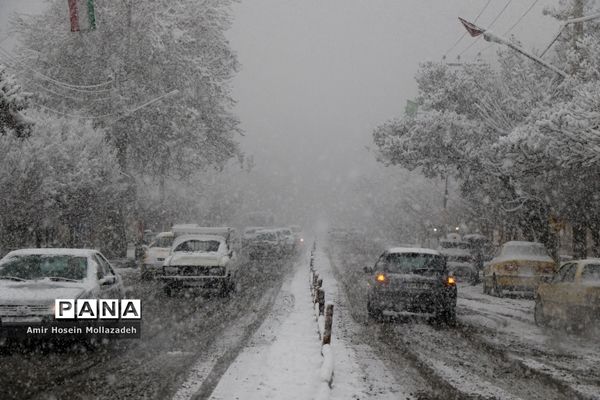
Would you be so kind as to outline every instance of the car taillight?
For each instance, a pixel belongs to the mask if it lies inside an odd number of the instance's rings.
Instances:
[[[386,284],[388,281],[388,279],[386,275],[382,273],[377,273],[375,277],[375,281],[379,284]]]
[[[456,278],[453,276],[448,276],[446,280],[446,285],[451,286],[457,285],[456,284]]]

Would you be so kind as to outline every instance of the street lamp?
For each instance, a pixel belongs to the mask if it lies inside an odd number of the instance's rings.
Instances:
[[[465,20],[459,17],[459,20],[472,37],[476,37],[483,34],[483,38],[487,41],[502,44],[514,50],[537,63],[554,72],[563,78],[568,77],[567,73],[520,47],[506,39],[487,30]]]

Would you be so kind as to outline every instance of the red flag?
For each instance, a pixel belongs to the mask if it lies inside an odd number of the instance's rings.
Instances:
[[[484,33],[484,30],[469,22],[459,17],[460,18],[458,18],[468,32],[472,37],[476,37]]]
[[[71,30],[72,32],[76,32],[80,31],[78,18],[77,5],[77,0],[68,0],[69,11],[70,17]]]

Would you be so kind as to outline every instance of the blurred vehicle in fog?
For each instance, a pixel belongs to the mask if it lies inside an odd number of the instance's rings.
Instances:
[[[185,234],[176,238],[169,255],[165,261],[162,270],[161,280],[165,283],[164,290],[167,295],[171,295],[174,291],[192,288],[215,291],[224,296],[229,295],[236,287],[238,275],[238,263],[235,253],[222,236],[201,234]]]
[[[156,235],[155,240],[148,245],[144,252],[140,269],[141,279],[151,279],[161,272],[162,266],[171,249],[175,236],[172,232],[161,232]]]
[[[296,225],[292,225],[288,228],[291,230],[294,237],[296,247],[299,248],[304,245],[304,239],[305,241],[304,235],[300,226]]]
[[[265,229],[262,227],[247,227],[243,230],[242,239],[242,247],[246,247],[257,235],[260,230]]]
[[[448,274],[445,257],[439,252],[431,249],[419,248],[402,248],[398,247],[389,249],[382,254],[373,267],[365,267],[364,271],[368,276],[367,312],[370,317],[377,320],[382,319],[385,315],[406,317],[411,316],[423,316],[435,319],[452,325],[456,318],[456,303],[457,291],[455,278]]]
[[[3,332],[2,328],[25,324],[51,324],[54,320],[54,307],[55,299],[98,299],[102,298],[117,299],[125,297],[125,291],[121,277],[102,254],[96,250],[78,249],[25,249],[13,251],[0,260],[0,332]]]
[[[296,249],[296,240],[293,233],[292,233],[291,229],[287,228],[278,228],[276,231],[279,238],[279,243],[280,251],[285,254],[289,254],[293,253]]]
[[[460,281],[466,281],[472,279],[477,272],[474,263],[474,258],[471,253],[469,242],[461,240],[459,235],[453,234],[453,236],[440,240],[439,250],[442,255],[446,257],[447,261],[447,266],[449,273],[453,275]]]
[[[550,282],[540,284],[536,292],[534,317],[536,324],[541,325],[557,324],[578,327],[585,327],[600,323],[600,259],[586,259],[566,262],[560,268]]]
[[[278,257],[281,253],[280,238],[276,229],[263,229],[258,231],[256,235],[248,244],[246,248],[247,254],[251,259],[270,258]]]
[[[483,280],[483,293],[501,296],[506,292],[516,292],[523,295],[533,296],[540,283],[551,280],[556,269],[556,265],[554,261],[549,255],[543,244],[535,242],[519,241],[511,241],[504,244],[498,253],[484,269]]]

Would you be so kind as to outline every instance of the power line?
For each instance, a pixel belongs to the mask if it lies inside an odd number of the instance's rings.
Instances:
[[[100,115],[90,116],[78,114],[72,114],[63,112],[46,106],[38,103],[37,102],[33,102],[36,106],[48,111],[64,116],[69,117],[75,119],[82,119],[95,120],[109,117],[118,116],[114,122],[129,116],[135,112],[145,107],[153,104],[167,97],[178,94],[179,90],[176,89],[169,92],[163,94],[153,99],[134,107],[135,108],[128,109],[123,112],[116,112]]]
[[[519,25],[519,24],[524,18],[533,8],[538,2],[540,0],[534,0],[531,4],[527,9],[518,19],[503,35],[505,36],[512,31],[515,27]]]
[[[504,7],[501,10],[497,15],[487,27],[487,28],[491,28],[494,25],[507,9],[508,7],[512,2],[512,0],[508,0]],[[483,36],[478,36],[477,39],[472,42],[464,49],[458,55],[458,57],[462,56],[462,55],[475,45],[481,38]]]
[[[515,27],[517,27],[539,1],[540,0],[533,0],[531,4],[526,10],[517,20],[512,26],[503,33],[503,37],[509,34]],[[493,43],[485,47],[480,53],[482,53],[486,51],[494,45]]]
[[[34,76],[37,76],[64,88],[75,91],[88,93],[103,92],[107,92],[112,89],[98,89],[98,88],[107,86],[112,84],[113,80],[102,83],[90,85],[75,85],[57,80],[38,71],[28,66],[21,61],[16,58],[9,52],[5,49],[0,46],[0,53],[18,65],[22,66],[35,74]]]
[[[464,38],[468,32],[464,32],[459,38],[444,54],[443,58],[445,58],[449,52],[453,50]],[[474,20],[475,23],[487,8],[491,2],[491,0],[488,0],[484,6]]]

